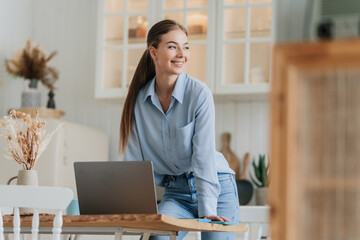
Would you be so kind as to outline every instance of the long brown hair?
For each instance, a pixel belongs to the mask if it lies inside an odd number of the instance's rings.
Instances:
[[[127,146],[130,135],[132,131],[135,117],[134,113],[135,109],[136,100],[139,92],[146,84],[148,82],[154,78],[156,74],[155,70],[155,66],[152,59],[149,51],[149,47],[152,46],[157,49],[163,35],[173,30],[180,29],[187,35],[186,29],[180,24],[172,20],[163,20],[153,25],[149,31],[147,37],[147,48],[143,54],[141,58],[137,67],[130,85],[127,97],[123,109],[120,127],[120,131],[119,152],[124,152]]]

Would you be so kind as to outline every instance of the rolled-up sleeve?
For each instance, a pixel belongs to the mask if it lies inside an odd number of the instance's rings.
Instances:
[[[205,88],[202,88],[199,93],[198,97],[198,101],[196,105],[194,135],[192,141],[193,147],[192,162],[198,198],[198,211],[199,217],[202,217],[212,215],[217,215],[217,202],[220,191],[220,185],[218,181],[216,162],[215,137],[215,115],[213,99],[212,95],[209,89]]]

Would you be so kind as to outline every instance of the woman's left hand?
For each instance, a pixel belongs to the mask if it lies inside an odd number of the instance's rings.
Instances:
[[[205,216],[204,219],[208,219],[212,221],[230,222],[230,220],[225,217],[221,216],[209,215],[211,216]]]

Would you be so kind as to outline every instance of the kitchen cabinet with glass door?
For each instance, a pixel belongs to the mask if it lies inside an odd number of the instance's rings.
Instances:
[[[271,49],[273,34],[272,21],[273,5],[271,0],[226,0],[222,1],[212,0],[98,0],[97,52],[95,97],[100,98],[126,98],[127,91],[137,65],[146,47],[146,34],[152,25],[163,19],[172,19],[184,25],[188,30],[191,55],[186,70],[188,74],[206,83],[215,95],[265,94],[269,91]]]
[[[217,5],[217,14],[216,51],[217,49],[215,70],[216,77],[214,94],[265,94],[269,91],[270,75],[270,69],[271,49],[274,37],[273,25],[273,2],[270,0],[225,0],[223,1],[216,1]]]
[[[149,15],[148,0],[99,0],[98,5],[97,48],[95,95],[98,98],[116,98],[126,96],[128,88],[138,62],[146,47],[146,35]]]

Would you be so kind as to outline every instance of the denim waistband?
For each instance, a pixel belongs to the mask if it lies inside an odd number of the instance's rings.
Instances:
[[[193,172],[186,172],[180,175],[165,175],[165,179],[169,179],[173,181],[177,179],[184,178],[188,179],[194,177]]]
[[[186,179],[193,178],[194,176],[193,172],[186,172],[180,175],[165,175],[164,179],[169,179],[174,181],[175,179],[186,178]],[[229,173],[218,173],[218,176],[224,176],[222,175],[230,176],[234,174]]]

